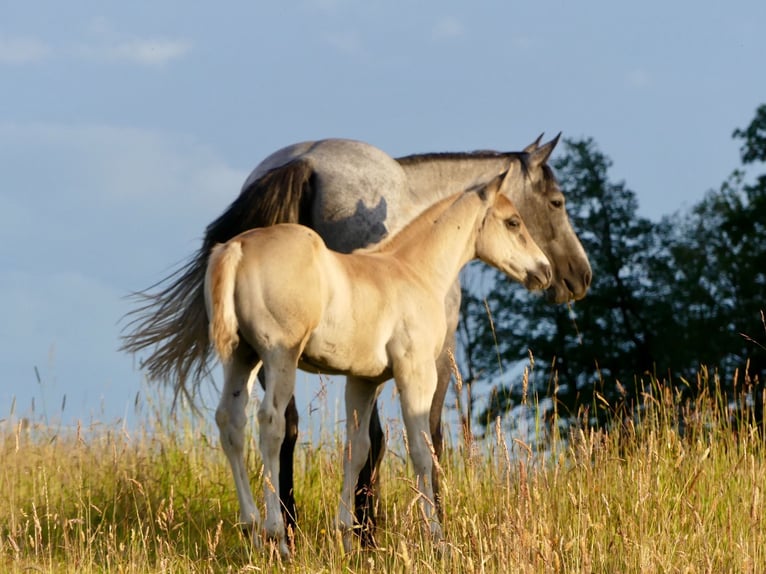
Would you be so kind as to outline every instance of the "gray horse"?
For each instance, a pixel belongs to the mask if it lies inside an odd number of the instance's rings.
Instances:
[[[592,279],[589,260],[569,221],[562,192],[547,161],[560,137],[540,146],[541,137],[520,152],[498,152],[444,153],[413,155],[395,159],[371,145],[358,141],[331,139],[295,144],[277,151],[260,163],[246,180],[238,198],[206,230],[201,249],[182,268],[136,296],[142,304],[130,313],[123,349],[133,353],[150,351],[141,363],[150,379],[172,382],[176,394],[191,395],[208,373],[211,354],[203,287],[206,267],[211,248],[248,229],[284,222],[298,222],[316,230],[332,250],[347,252],[372,244],[397,231],[439,199],[490,180],[509,169],[513,180],[507,193],[517,207],[532,236],[552,264],[553,279],[548,290],[549,301],[563,303],[584,297]],[[356,492],[356,514],[364,544],[374,545],[373,481],[384,450],[383,433],[376,404],[370,423],[371,448],[367,463],[359,477]],[[461,291],[456,282],[445,302],[448,331],[438,363],[438,386],[432,402],[430,422],[434,450],[438,457],[442,450],[441,416],[451,374],[449,355],[454,346]],[[279,489],[288,530],[295,528],[296,509],[293,491],[293,454],[298,433],[298,413],[293,397],[286,410],[286,434],[280,454]],[[226,402],[226,420],[246,422],[247,393],[242,393]],[[440,507],[438,474],[434,469],[433,486],[439,513]]]

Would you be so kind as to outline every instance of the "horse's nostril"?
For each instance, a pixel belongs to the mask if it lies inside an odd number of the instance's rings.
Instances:
[[[584,272],[583,277],[583,281],[586,288],[590,286],[592,278],[592,271],[589,269]]]

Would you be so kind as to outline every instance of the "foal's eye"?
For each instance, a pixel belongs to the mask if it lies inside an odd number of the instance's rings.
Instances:
[[[550,203],[553,208],[559,209],[563,207],[564,203],[565,202],[561,199],[555,199],[550,201]]]
[[[521,222],[519,218],[514,216],[504,221],[507,228],[512,229],[516,229],[520,226]]]

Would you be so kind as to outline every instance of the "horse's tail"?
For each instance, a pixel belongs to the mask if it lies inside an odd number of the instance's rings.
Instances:
[[[132,353],[151,351],[141,364],[149,379],[172,383],[176,398],[181,394],[191,399],[203,378],[207,375],[211,352],[204,296],[204,282],[209,254],[215,244],[224,243],[245,230],[285,222],[310,223],[309,216],[314,187],[313,169],[308,159],[298,158],[265,174],[242,190],[238,198],[214,221],[207,227],[202,247],[188,262],[172,274],[145,290],[134,294],[140,305],[126,315],[128,334],[123,335],[122,350]]]
[[[240,241],[235,240],[224,244],[215,245],[210,255],[205,278],[204,289],[210,323],[209,328],[209,337],[219,357],[224,364],[228,362],[239,341],[238,330],[238,323],[234,303],[237,270],[242,257],[242,246]]]

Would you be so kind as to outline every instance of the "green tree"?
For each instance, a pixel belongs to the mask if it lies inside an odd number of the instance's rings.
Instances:
[[[762,314],[766,306],[766,173],[749,178],[747,173],[757,171],[766,161],[766,105],[759,107],[748,128],[734,130],[733,138],[743,141],[740,150],[742,165],[716,190],[708,193],[677,228],[671,247],[677,289],[674,298],[684,306],[677,309],[680,328],[674,351],[675,363],[678,369],[693,369],[701,363],[717,369],[722,379],[730,387],[736,370],[739,374],[739,381],[750,384],[756,420],[759,424],[763,421],[763,384],[766,373],[766,327]]]
[[[766,367],[766,324],[763,313],[766,306],[766,174],[757,174],[766,163],[766,107],[762,105],[747,128],[734,130],[733,137],[741,142],[742,167],[689,211],[668,216],[656,223],[638,215],[635,194],[621,182],[611,182],[608,173],[611,163],[591,139],[564,142],[564,154],[553,164],[568,200],[569,212],[592,262],[594,281],[586,298],[570,307],[554,306],[498,278],[491,270],[471,270],[479,279],[466,289],[460,333],[464,363],[470,366],[468,377],[490,381],[492,390],[478,422],[485,425],[525,399],[520,365],[530,364],[529,355],[535,358],[531,376],[525,378],[531,391],[554,398],[559,415],[575,415],[588,407],[590,422],[598,421],[600,404],[622,405],[630,409],[646,375],[656,376],[691,394],[697,388],[688,384],[703,365],[718,372],[726,390],[732,391],[735,371],[739,382],[749,385],[756,421],[762,424]]]
[[[519,361],[528,362],[530,352],[535,366],[528,380],[529,390],[555,396],[559,413],[574,415],[582,408],[597,404],[596,392],[611,400],[630,401],[635,393],[634,376],[654,371],[655,322],[669,316],[652,275],[653,270],[667,261],[665,243],[658,234],[663,228],[638,215],[635,194],[622,183],[611,182],[607,174],[612,163],[596,146],[592,139],[564,141],[564,154],[553,164],[568,202],[568,210],[591,261],[594,279],[587,297],[571,306],[555,306],[503,281],[484,280],[491,288],[485,294],[465,293],[464,320],[469,322],[474,344],[468,350],[473,371],[497,381],[479,421],[484,425],[523,400],[521,376],[514,366]],[[494,321],[477,319],[481,314],[484,295]]]

